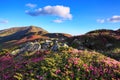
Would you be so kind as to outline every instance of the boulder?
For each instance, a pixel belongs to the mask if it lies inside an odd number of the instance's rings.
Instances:
[[[58,50],[60,46],[58,43],[58,41],[54,41],[53,44],[53,46],[51,48],[52,51],[58,51]]]
[[[13,53],[10,53],[14,55],[15,54],[19,54],[27,52],[35,52],[40,50],[41,48],[41,46],[39,42],[29,42],[25,44],[22,48],[18,49],[17,49],[11,52]]]

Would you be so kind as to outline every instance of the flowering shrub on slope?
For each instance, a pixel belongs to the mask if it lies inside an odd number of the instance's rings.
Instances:
[[[18,55],[17,57],[6,58],[6,56],[4,56],[0,57],[0,64],[2,70],[0,72],[0,79],[3,80],[119,80],[120,78],[120,62],[115,60],[108,57],[106,57],[99,53],[91,51],[86,51],[88,50],[83,51],[79,50],[74,50],[73,48],[73,51],[64,51],[57,53],[59,52],[49,52],[49,54],[45,54],[40,52],[36,52],[36,54],[29,56],[22,55]],[[1,65],[5,64],[2,67]],[[6,66],[8,67],[3,67]],[[7,62],[4,62],[5,61]]]

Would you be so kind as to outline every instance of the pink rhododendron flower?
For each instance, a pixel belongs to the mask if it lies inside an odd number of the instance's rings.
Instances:
[[[74,78],[74,74],[73,73],[69,75],[72,76],[70,77]]]
[[[69,58],[68,61],[70,63],[74,63],[72,64],[77,65],[78,64],[80,59],[78,58]]]
[[[59,69],[58,70],[57,69],[55,73],[58,74],[62,71]]]
[[[32,62],[36,62],[40,61],[44,59],[43,57],[38,57],[40,58],[32,58],[31,60]]]
[[[39,75],[35,76],[40,80],[43,80],[43,77]]]

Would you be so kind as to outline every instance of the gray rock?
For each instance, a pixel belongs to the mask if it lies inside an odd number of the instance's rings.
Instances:
[[[110,43],[108,43],[107,45],[106,43],[106,48],[112,47],[114,45]]]
[[[20,54],[26,52],[35,52],[40,50],[41,48],[41,46],[39,42],[27,42],[22,48],[18,49],[17,49],[11,52],[13,53],[10,54],[18,54],[16,53]]]
[[[60,46],[58,43],[59,42],[55,40],[53,43],[53,46],[51,48],[52,51],[58,51],[58,50]]]

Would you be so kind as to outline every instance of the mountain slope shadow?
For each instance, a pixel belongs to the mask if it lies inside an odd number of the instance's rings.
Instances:
[[[5,42],[14,40],[18,40],[26,36],[26,35],[30,35],[28,34],[26,34],[28,30],[21,30],[23,31],[19,31],[13,34],[7,36],[1,37],[0,38],[0,43],[4,43]]]

